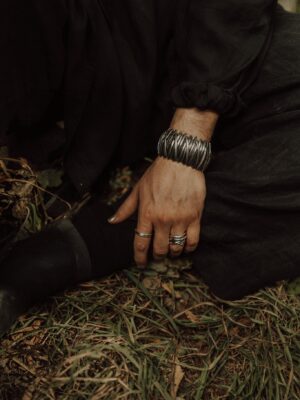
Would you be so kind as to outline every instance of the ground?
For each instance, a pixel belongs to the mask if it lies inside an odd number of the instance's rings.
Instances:
[[[86,283],[57,296],[21,317],[0,342],[0,400],[56,400],[111,399],[146,400],[175,399],[216,400],[220,399],[265,400],[300,400],[300,282],[281,282],[274,288],[268,288],[237,302],[224,302],[212,296],[199,277],[193,276],[189,259],[173,261],[167,258],[164,262],[152,264],[143,272],[128,265],[128,270],[100,281]],[[47,222],[47,205],[52,198],[44,192],[60,184],[60,171],[51,170],[35,173],[25,160],[8,160],[4,153],[0,161],[0,207],[2,219],[14,221],[8,232],[20,236],[38,230]],[[114,172],[111,181],[111,190],[105,201],[112,202],[134,182],[134,174],[127,168]]]

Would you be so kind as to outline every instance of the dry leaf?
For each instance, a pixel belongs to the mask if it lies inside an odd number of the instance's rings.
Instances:
[[[23,220],[27,217],[28,213],[28,200],[26,199],[21,199],[15,203],[12,209],[12,216],[17,219],[19,220]]]
[[[176,398],[179,388],[180,385],[184,377],[184,373],[180,365],[179,366],[179,361],[176,357],[175,363],[176,363],[174,376],[174,380],[172,390],[172,395],[175,399]]]
[[[23,395],[22,400],[32,400],[33,394],[33,388],[31,387],[29,387],[25,392]]]
[[[145,288],[153,290],[159,288],[161,284],[161,280],[157,277],[153,277],[153,278],[148,277],[143,279],[143,284]]]
[[[171,281],[167,283],[162,283],[162,288],[167,291],[170,295],[173,295],[173,290],[174,290],[173,286],[173,282]]]
[[[166,274],[168,277],[177,279],[178,277],[179,279],[180,275],[178,271],[174,269],[175,270],[169,269]]]
[[[149,268],[159,273],[163,273],[167,272],[168,268],[164,263],[154,263],[154,262],[149,265]]]
[[[188,310],[186,311],[185,312],[185,313],[187,317],[191,322],[195,323],[199,323],[199,318],[192,312]]]

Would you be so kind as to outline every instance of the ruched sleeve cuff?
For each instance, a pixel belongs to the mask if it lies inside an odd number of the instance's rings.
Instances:
[[[245,106],[239,94],[231,89],[226,89],[216,85],[212,84],[200,83],[196,84],[191,82],[183,82],[175,87],[172,91],[171,97],[173,105],[177,108],[191,108],[195,107],[201,110],[211,110],[216,112],[221,115],[225,115],[228,117],[233,117],[239,114],[243,110]]]
[[[245,108],[241,98],[254,81],[258,75],[271,42],[277,4],[277,0],[208,0],[176,0],[175,29],[176,75],[174,82],[174,89],[170,95],[174,106],[187,108],[196,107],[202,110],[211,109],[226,117],[236,116]]]

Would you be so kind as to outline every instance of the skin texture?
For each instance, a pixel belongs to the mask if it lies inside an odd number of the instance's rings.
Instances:
[[[146,233],[153,233],[153,258],[159,260],[168,255],[175,257],[179,256],[183,251],[187,253],[192,252],[197,248],[200,239],[201,219],[205,203],[206,191],[205,177],[203,173],[185,165],[161,157],[157,157],[135,186],[132,192],[120,207],[114,216],[109,219],[109,223],[116,224],[124,221],[138,209],[138,219],[137,230]],[[211,138],[219,116],[212,111],[201,111],[197,109],[177,109],[171,124],[172,128],[209,141]],[[137,266],[146,266],[150,249],[151,239],[142,238],[135,234],[134,247],[134,258]],[[187,238],[185,247],[169,245],[169,234],[180,235],[187,231]]]

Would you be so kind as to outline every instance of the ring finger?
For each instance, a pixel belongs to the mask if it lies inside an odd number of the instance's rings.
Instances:
[[[183,251],[185,244],[185,239],[182,239],[182,244],[174,244],[170,243],[169,245],[170,251],[170,256],[173,257],[177,257],[181,255]],[[171,229],[170,234],[170,240],[172,240],[172,237],[176,236],[176,237],[180,236],[184,237],[184,235],[186,235],[187,228],[185,225],[179,224],[178,225],[174,225]]]

